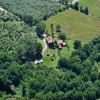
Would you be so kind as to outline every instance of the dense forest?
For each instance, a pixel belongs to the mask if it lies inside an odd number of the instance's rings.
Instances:
[[[53,14],[57,12],[55,11],[62,11],[62,3],[58,3],[54,1],[50,0],[29,0],[30,2],[22,0],[0,0],[0,2],[5,8],[9,7],[11,7],[6,10],[10,10],[6,13],[4,11],[0,11],[0,100],[96,100],[100,98],[100,36],[99,36],[88,42],[84,43],[79,40],[73,40],[72,44],[70,45],[73,45],[73,51],[71,52],[71,56],[68,56],[70,57],[60,55],[58,58],[57,63],[54,68],[46,66],[44,63],[35,65],[34,62],[35,60],[43,58],[44,55],[42,54],[43,50],[43,45],[41,37],[37,36],[45,33],[46,29],[45,23],[41,22],[35,27],[32,27],[34,21],[32,21],[33,19],[38,23],[35,19],[36,19],[38,15],[39,20],[46,14]],[[58,35],[57,39],[61,39],[67,42],[69,42],[69,41],[64,33]],[[61,31],[61,27],[59,24],[55,27],[57,32]],[[53,38],[55,34],[53,27],[53,24],[51,24],[52,36]],[[20,19],[24,14],[24,18],[25,23]],[[63,48],[58,48],[56,49],[60,52]],[[31,13],[29,12],[34,9],[35,10]],[[67,44],[67,49],[71,50],[70,49]],[[89,15],[85,11],[86,16]],[[24,10],[23,6],[27,7]],[[56,48],[50,48],[48,47],[51,50]],[[67,52],[66,48],[64,52],[66,52],[67,54]],[[53,59],[51,59],[51,62],[53,62]],[[64,7],[65,7],[65,2],[63,6]],[[12,12],[12,7],[14,7]],[[46,56],[51,56],[47,54]],[[6,5],[5,3],[4,1],[6,1]],[[73,8],[74,9],[78,7]],[[38,35],[36,33],[37,31]],[[24,1],[24,6],[23,4]],[[28,15],[31,14],[33,15]]]

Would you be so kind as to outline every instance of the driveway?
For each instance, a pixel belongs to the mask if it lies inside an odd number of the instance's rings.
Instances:
[[[46,42],[46,38],[43,39],[44,47],[42,51],[42,55],[44,55],[46,50],[48,49],[48,46]]]

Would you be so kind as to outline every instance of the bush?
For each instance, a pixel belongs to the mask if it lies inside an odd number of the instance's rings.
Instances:
[[[62,33],[60,33],[58,37],[60,39],[65,41],[66,39],[66,34]]]
[[[78,49],[82,47],[81,42],[82,41],[76,40],[74,42],[74,49]]]
[[[46,26],[44,22],[39,22],[41,23],[37,24],[36,29],[36,33],[37,31],[38,35],[42,35],[44,32],[45,34]]]
[[[22,16],[24,17],[22,18],[26,24],[28,24],[30,26],[34,25],[33,24],[33,17],[29,15],[24,15],[26,16]]]
[[[70,62],[65,58],[63,57],[59,59],[58,64],[59,67],[62,68],[70,69],[71,65],[70,67]]]

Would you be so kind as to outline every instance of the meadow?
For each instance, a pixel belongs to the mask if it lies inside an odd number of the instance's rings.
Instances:
[[[61,57],[65,57],[69,58],[70,57],[72,52],[74,51],[73,44],[74,40],[81,40],[83,45],[88,42],[92,40],[94,38],[98,36],[100,36],[100,19],[97,17],[99,13],[99,10],[98,12],[97,10],[98,14],[95,16],[90,16],[90,15],[88,16],[78,11],[76,11],[70,8],[70,9],[64,11],[57,14],[58,15],[52,16],[46,21],[45,20],[47,30],[49,34],[53,33],[51,31],[51,24],[55,25],[54,26],[54,31],[55,29],[54,35],[57,36],[58,36],[58,33],[56,33],[56,26],[58,23],[61,27],[61,32],[66,34],[67,40],[67,42],[70,48],[70,49],[69,51],[67,47],[62,48],[61,53]],[[54,61],[51,61],[49,56],[48,58],[47,55],[44,59],[46,66],[50,65],[51,66],[57,65],[57,60],[59,59],[54,59]],[[93,1],[92,0],[91,3],[90,3],[89,2],[91,1],[87,1],[88,3],[86,3],[88,5],[86,5],[85,4],[85,1],[80,1],[80,5],[85,6],[87,6],[91,7],[90,6],[92,2],[93,5]],[[55,53],[57,58],[59,58],[58,53],[57,55],[57,50],[48,50]],[[91,8],[88,9],[91,10],[90,13],[94,13],[93,12]],[[49,54],[51,54],[50,51]],[[88,4],[90,4],[89,6]],[[95,10],[94,12],[96,12]]]
[[[62,32],[66,34],[67,38],[67,39],[74,40],[80,40],[86,42],[91,40],[96,37],[100,35],[100,20],[98,18],[85,15],[86,14],[81,13],[78,11],[76,11],[72,9],[69,9],[64,11],[60,13],[59,13],[56,15],[51,17],[45,22],[47,27],[48,32],[51,33],[51,30],[50,25],[53,23],[56,28],[56,26],[58,23],[61,27]]]

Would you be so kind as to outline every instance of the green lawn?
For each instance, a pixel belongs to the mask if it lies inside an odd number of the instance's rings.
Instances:
[[[99,35],[100,35],[100,21],[99,19],[94,17],[88,16],[77,11],[71,9],[67,10],[57,14],[57,15],[51,17],[45,22],[47,27],[47,29],[50,35],[51,31],[51,28],[50,27],[51,23],[53,23],[55,27],[58,23],[61,27],[62,32],[66,33],[67,38],[73,40],[74,40],[78,39],[86,42],[91,40]]]
[[[48,67],[54,67],[52,68],[56,67],[60,56],[58,54],[58,49],[48,49],[48,53],[44,56],[44,65],[46,65]],[[69,40],[68,39],[67,43],[69,46],[69,51],[67,47],[62,47],[62,50],[60,50],[61,57],[65,57],[69,58],[70,57],[73,50],[74,50],[73,47],[73,41]],[[55,55],[55,57],[53,57],[53,61],[52,62],[51,57],[54,53]],[[46,55],[49,54],[49,56]]]

